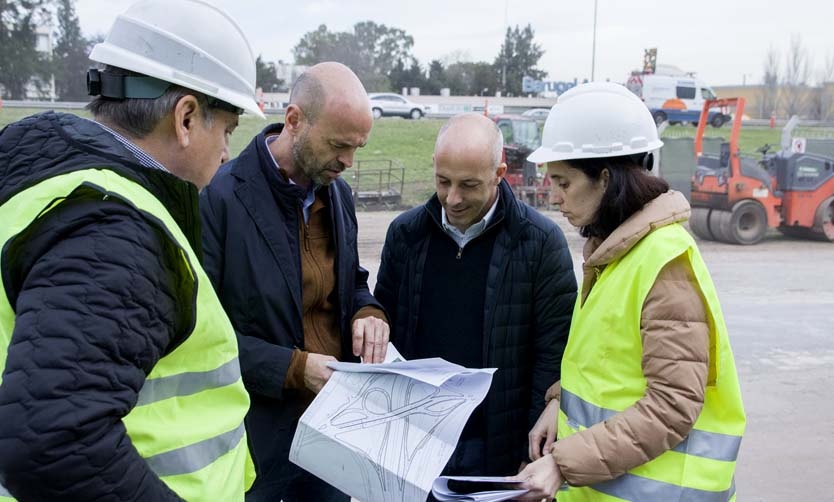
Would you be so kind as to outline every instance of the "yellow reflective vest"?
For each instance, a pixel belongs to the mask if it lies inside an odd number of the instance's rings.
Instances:
[[[232,326],[188,241],[162,203],[142,186],[107,169],[86,169],[48,178],[16,194],[0,207],[0,247],[5,244],[83,185],[99,190],[103,197],[117,198],[163,226],[171,238],[180,248],[183,267],[196,283],[196,318],[193,330],[183,343],[159,361],[148,376],[139,394],[137,405],[122,419],[132,443],[154,472],[179,496],[188,501],[243,501],[245,490],[251,487],[255,474],[247,443],[243,420],[249,406],[249,398],[241,379],[236,339]],[[5,294],[5,288],[0,287],[0,376],[5,368],[9,345],[15,324],[15,314]],[[0,500],[13,500],[8,492],[0,485]]]
[[[642,370],[641,312],[645,300],[663,266],[684,254],[688,259],[705,300],[710,332],[709,370],[703,408],[689,435],[675,448],[613,480],[586,487],[569,487],[558,492],[558,502],[587,501],[706,501],[725,502],[735,499],[734,471],[739,447],[746,423],[734,360],[714,285],[692,237],[678,223],[654,230],[639,242],[625,255],[606,266],[583,304],[579,298],[575,307],[568,343],[562,360],[560,409],[558,423],[558,438],[564,438],[600,423],[631,406],[644,396],[647,386]]]

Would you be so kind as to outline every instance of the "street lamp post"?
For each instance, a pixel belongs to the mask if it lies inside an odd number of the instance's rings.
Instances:
[[[592,83],[595,77],[595,58],[596,38],[597,16],[597,0],[594,0],[594,10],[593,33],[592,55],[591,78]]]

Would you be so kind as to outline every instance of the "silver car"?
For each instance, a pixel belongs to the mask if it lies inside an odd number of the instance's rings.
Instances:
[[[430,107],[410,101],[398,94],[390,93],[370,93],[369,96],[374,119],[386,116],[400,116],[413,119],[419,119],[429,112]]]

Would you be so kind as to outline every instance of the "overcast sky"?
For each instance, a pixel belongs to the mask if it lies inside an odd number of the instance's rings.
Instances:
[[[240,23],[256,53],[268,60],[292,61],[292,48],[305,33],[325,23],[331,31],[349,31],[356,22],[368,20],[403,29],[414,38],[413,53],[424,67],[432,60],[445,58],[492,62],[500,49],[506,24],[510,26],[532,24],[536,41],[546,50],[538,67],[548,72],[547,80],[564,81],[591,77],[594,4],[592,0],[561,1],[557,0],[424,0],[404,1],[312,0],[308,1],[214,0],[215,4],[228,11]],[[644,48],[657,47],[659,64],[670,64],[695,73],[710,86],[760,83],[766,53],[772,45],[784,59],[793,34],[799,34],[811,60],[811,82],[816,81],[827,60],[834,60],[834,4],[828,0],[776,0],[770,5],[760,0],[703,0],[688,2],[677,0],[598,0],[595,79],[624,82],[630,71],[641,67]],[[127,8],[133,0],[77,0],[77,11],[83,32],[88,35],[106,32],[115,16]]]

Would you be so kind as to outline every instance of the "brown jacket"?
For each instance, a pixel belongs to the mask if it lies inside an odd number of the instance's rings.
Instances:
[[[582,486],[613,479],[675,447],[690,431],[702,408],[708,368],[709,335],[704,301],[687,261],[683,256],[667,264],[658,276],[644,303],[641,322],[641,335],[643,348],[642,367],[647,383],[645,395],[632,406],[608,420],[555,443],[552,453],[566,481],[571,485]],[[580,299],[584,302],[595,283],[597,275],[608,264],[629,252],[632,247],[653,229],[687,220],[690,213],[689,204],[681,193],[670,191],[652,201],[622,224],[606,240],[589,239],[584,248],[583,285]],[[548,391],[546,400],[559,399],[559,382]]]
[[[319,190],[311,207],[309,221],[305,225],[301,208],[299,208],[299,236],[302,276],[302,323],[306,350],[294,349],[284,386],[290,389],[300,389],[305,393],[307,401],[311,401],[316,396],[307,389],[304,380],[304,374],[309,353],[329,355],[339,359],[341,355],[341,341],[338,317],[333,299],[336,289],[335,261],[336,251],[330,229],[331,225],[328,198],[323,190]],[[351,325],[358,319],[372,316],[388,321],[383,311],[373,306],[364,306],[352,318]]]

